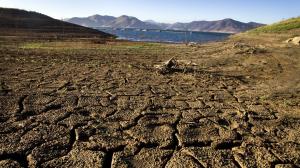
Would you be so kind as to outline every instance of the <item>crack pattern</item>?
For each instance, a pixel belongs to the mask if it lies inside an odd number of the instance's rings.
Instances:
[[[264,81],[252,74],[248,77],[222,69],[224,62],[223,57],[233,46],[226,44],[218,44],[214,49],[207,46],[202,46],[201,50],[195,49],[194,54],[185,56],[199,64],[190,63],[176,71],[160,74],[153,66],[161,60],[166,60],[177,49],[171,45],[166,47],[169,51],[159,51],[154,55],[150,46],[137,47],[141,50],[121,46],[107,50],[102,49],[88,50],[78,50],[69,53],[65,51],[57,50],[50,51],[53,55],[37,50],[19,50],[12,48],[5,49],[7,59],[1,60],[19,60],[23,64],[17,65],[14,61],[6,65],[0,63],[4,70],[0,76],[11,89],[8,94],[0,95],[0,160],[15,160],[23,167],[47,167],[59,166],[63,167],[83,165],[87,167],[95,167],[96,162],[101,167],[139,167],[142,163],[150,167],[168,167],[168,165],[181,165],[186,166],[184,160],[179,160],[185,158],[188,163],[202,167],[220,167],[224,165],[235,167],[256,166],[265,167],[286,164],[299,167],[299,136],[300,121],[296,112],[299,108],[300,95],[298,90],[275,92],[267,96],[262,84]],[[240,64],[233,69],[243,69],[244,64]],[[209,54],[215,53],[217,47],[216,57],[211,58]],[[215,60],[206,65],[208,58]],[[123,56],[119,48],[127,54]],[[6,74],[15,74],[10,77]],[[7,65],[18,68],[13,69]]]

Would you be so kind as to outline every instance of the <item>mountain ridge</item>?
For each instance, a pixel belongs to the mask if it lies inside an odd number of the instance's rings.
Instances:
[[[254,22],[250,22],[246,23],[234,20],[230,18],[222,19],[224,20],[208,21],[203,20],[201,21],[194,21],[186,23],[181,22],[173,23],[174,24],[166,23],[160,23],[153,20],[149,20],[143,21],[135,17],[131,16],[124,15],[117,17],[104,15],[93,15],[88,17],[75,17],[65,20],[68,22],[79,25],[89,27],[98,27],[121,28],[128,28],[149,29],[172,30],[192,31],[213,32],[234,33],[238,33],[253,29],[265,25],[263,24]]]

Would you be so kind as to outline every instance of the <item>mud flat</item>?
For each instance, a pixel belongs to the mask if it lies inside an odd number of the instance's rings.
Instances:
[[[300,166],[300,48],[286,43],[273,37],[257,38],[236,36],[224,42],[190,46],[169,44],[126,42],[114,42],[98,43],[92,40],[52,40],[20,39],[16,37],[0,37],[0,43],[0,167],[156,167],[235,167],[239,168],[256,167],[266,167],[287,168]],[[173,58],[179,64],[170,66],[168,70],[161,73],[156,67]]]

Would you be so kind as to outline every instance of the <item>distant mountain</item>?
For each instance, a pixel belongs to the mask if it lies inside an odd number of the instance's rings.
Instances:
[[[149,22],[144,22],[134,17],[130,17],[130,16],[123,15],[108,23],[104,25],[105,27],[120,28],[132,28],[149,29],[160,29],[160,27],[154,24],[148,23]]]
[[[150,29],[160,29],[160,27],[154,24],[146,22],[144,22],[134,17],[127,16],[125,15],[118,17],[108,16],[95,15],[85,18],[80,18],[76,17],[74,18],[68,19],[65,21],[83,26],[90,27],[102,27],[121,28],[131,28]]]
[[[237,32],[241,32],[246,31],[251,29],[256,28],[263,25],[263,24],[256,23],[250,22],[252,23],[245,23],[241,22],[231,19],[223,19],[225,20],[211,21],[195,21],[188,23],[176,23],[167,28],[170,29],[180,30],[197,31],[216,32],[239,33]]]
[[[93,29],[66,22],[59,20],[54,19],[48,16],[35,12],[27,11],[18,9],[6,8],[0,8],[0,34],[6,35],[9,34],[17,34],[32,35],[32,33],[39,34],[43,36],[47,34],[52,36],[61,35],[65,35],[63,36],[69,35],[73,37],[79,36],[86,37],[113,37],[115,36]]]
[[[65,20],[71,23],[75,23],[76,24],[88,27],[98,27],[100,25],[104,25],[115,20],[116,18],[117,17],[109,16],[93,15],[94,16],[90,16],[86,18],[82,18],[76,17],[69,19]]]
[[[150,24],[155,25],[159,27],[159,29],[166,29],[170,26],[173,25],[168,23],[163,23],[157,22],[153,20],[145,20],[147,21],[143,21]]]
[[[153,24],[157,24],[159,23],[153,20],[146,20],[144,22]]]
[[[263,26],[263,24],[253,22],[245,23],[241,22],[231,19],[227,19],[216,21],[195,21],[188,23],[176,23],[172,24],[164,23],[159,23],[152,20],[141,21],[135,17],[128,16],[124,15],[119,17],[108,16],[94,15],[89,17],[83,18],[77,18],[77,17],[65,20],[71,23],[77,24],[88,27],[99,27],[122,28],[127,28],[150,29],[159,29],[163,30],[167,29],[172,30],[184,30],[191,31],[214,32],[237,33]]]

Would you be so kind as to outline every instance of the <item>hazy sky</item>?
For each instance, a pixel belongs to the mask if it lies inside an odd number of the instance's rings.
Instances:
[[[0,0],[0,7],[6,7],[17,8],[35,11],[51,16],[58,19],[64,18],[68,18],[76,16],[83,17],[95,14],[118,16],[125,14],[126,15],[134,16],[142,20],[146,20],[150,19],[161,22],[188,22],[194,20],[215,20],[227,18],[231,18],[246,22],[252,21],[264,23],[272,23],[287,18],[298,16],[300,16],[300,0]]]

